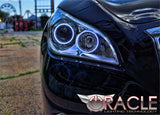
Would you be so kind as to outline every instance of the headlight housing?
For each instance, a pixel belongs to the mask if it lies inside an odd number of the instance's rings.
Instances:
[[[51,18],[50,23],[50,37],[48,41],[50,51],[56,54],[61,55],[76,57],[81,58],[88,59],[96,61],[104,62],[112,64],[118,65],[119,63],[116,52],[107,36],[101,32],[97,29],[81,21],[66,13],[60,9],[57,9],[57,10]]]

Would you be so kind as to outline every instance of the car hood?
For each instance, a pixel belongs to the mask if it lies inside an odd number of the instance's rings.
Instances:
[[[99,4],[101,7],[110,12],[116,16],[124,21],[131,23],[145,23],[158,20],[160,19],[160,0],[96,0]]]

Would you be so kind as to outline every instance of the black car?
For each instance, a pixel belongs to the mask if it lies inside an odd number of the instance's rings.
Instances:
[[[108,111],[90,111],[87,107],[82,98],[84,98],[90,95],[109,95],[114,94],[112,99],[116,100],[120,97],[122,98],[126,106],[127,100],[132,96],[136,96],[131,103],[132,107],[140,107],[131,113],[149,113],[147,112],[155,113],[159,112],[159,84],[160,72],[159,74],[160,66],[160,0],[63,0],[55,12],[48,21],[44,30],[41,42],[41,58],[42,82],[44,105],[44,113],[49,114],[67,113],[82,114],[91,114],[98,113],[102,114]],[[117,111],[114,113],[128,113],[129,107],[127,107],[127,111],[123,106],[117,110],[125,110],[123,111]],[[155,100],[152,104],[157,109],[153,109],[150,111],[151,106],[149,106],[148,100]],[[114,106],[118,102],[113,101],[112,105]],[[151,99],[150,96],[155,96]]]

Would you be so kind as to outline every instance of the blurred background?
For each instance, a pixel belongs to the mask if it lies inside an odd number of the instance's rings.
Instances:
[[[42,101],[41,86],[40,63],[40,43],[43,29],[48,19],[55,10],[57,6],[62,0],[0,0],[0,115],[42,115]]]
[[[44,27],[46,22],[51,15],[55,10],[57,7],[57,5],[62,1],[60,0],[0,0],[0,33],[4,33],[16,31],[23,31],[36,30],[40,30]]]

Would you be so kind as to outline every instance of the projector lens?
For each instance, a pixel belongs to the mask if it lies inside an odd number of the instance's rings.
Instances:
[[[60,44],[67,44],[71,42],[72,42],[72,41],[74,37],[74,31],[71,25],[70,25],[66,23],[63,23],[59,25],[54,29],[54,37],[56,41]]]
[[[83,52],[88,53],[94,52],[97,48],[99,44],[99,40],[97,35],[93,32],[91,31],[86,30],[82,32],[77,36],[76,43],[77,47]]]

